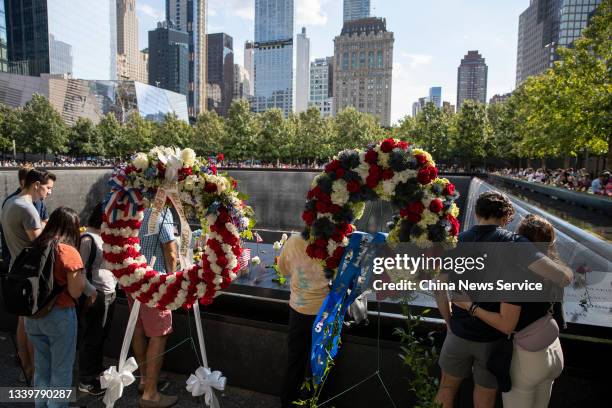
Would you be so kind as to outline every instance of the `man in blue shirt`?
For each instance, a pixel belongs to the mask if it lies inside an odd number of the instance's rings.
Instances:
[[[594,194],[603,195],[605,192],[606,186],[610,177],[610,173],[607,171],[605,171],[601,173],[597,179],[593,180],[591,185],[591,189]]]

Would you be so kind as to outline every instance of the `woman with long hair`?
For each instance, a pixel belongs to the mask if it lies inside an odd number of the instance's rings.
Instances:
[[[471,315],[503,333],[514,336],[514,340],[510,370],[511,390],[502,394],[504,408],[548,408],[553,382],[562,372],[564,363],[562,350],[558,335],[558,325],[553,317],[559,310],[560,304],[553,302],[537,302],[501,303],[499,312],[487,311],[470,302],[453,302],[458,306],[470,311]],[[555,231],[551,223],[538,215],[529,214],[521,221],[517,232],[529,240],[543,253],[553,260],[559,262],[555,245]],[[518,340],[522,335],[529,333],[529,340],[525,341]]]
[[[35,349],[35,363],[34,386],[38,388],[70,388],[72,384],[72,370],[75,359],[77,332],[77,321],[75,309],[76,301],[81,295],[84,287],[83,263],[78,249],[80,242],[79,217],[75,211],[67,207],[60,207],[51,214],[49,221],[40,235],[33,241],[32,246],[45,247],[56,243],[53,271],[54,285],[64,286],[63,290],[56,299],[48,313],[42,317],[25,319],[25,330]],[[67,407],[69,402],[49,403],[45,402],[36,402],[37,407],[53,406],[58,407]]]

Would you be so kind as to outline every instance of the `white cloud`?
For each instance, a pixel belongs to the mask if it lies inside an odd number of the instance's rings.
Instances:
[[[433,59],[433,55],[419,54],[402,53],[401,56],[407,59],[408,63],[408,66],[412,69],[422,66],[430,65]]]
[[[143,14],[156,20],[160,21],[165,19],[165,12],[162,10],[156,9],[146,4],[137,4],[137,10],[141,12]]]
[[[327,13],[322,10],[321,0],[296,0],[296,22],[298,26],[307,25],[311,26],[324,25],[328,22]]]

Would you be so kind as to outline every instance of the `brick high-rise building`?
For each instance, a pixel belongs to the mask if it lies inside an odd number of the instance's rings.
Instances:
[[[457,110],[459,111],[462,105],[465,100],[472,100],[486,105],[487,83],[488,68],[483,57],[476,51],[470,51],[464,56],[458,69],[457,86]]]
[[[372,17],[346,22],[343,27],[341,34],[334,39],[334,72],[333,76],[334,114],[349,106],[353,106],[359,111],[371,114],[378,118],[382,126],[390,126],[392,79],[393,49],[394,34],[386,29],[386,21],[382,18]]]

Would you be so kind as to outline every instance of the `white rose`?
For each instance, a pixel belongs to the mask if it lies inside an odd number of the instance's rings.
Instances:
[[[257,256],[256,256],[251,259],[251,263],[254,265],[259,265],[261,262],[260,258]]]
[[[276,251],[281,249],[282,245],[283,244],[279,241],[275,241],[273,245],[273,249]]]
[[[136,155],[132,161],[132,163],[137,169],[142,170],[143,170],[149,167],[149,160],[146,154],[141,152]]]
[[[184,167],[190,167],[194,165],[195,163],[196,155],[193,149],[189,148],[185,148],[181,153],[181,157],[183,162]]]
[[[283,233],[281,238],[281,242],[285,243],[283,242],[287,241],[288,237],[289,236],[285,233]]]

